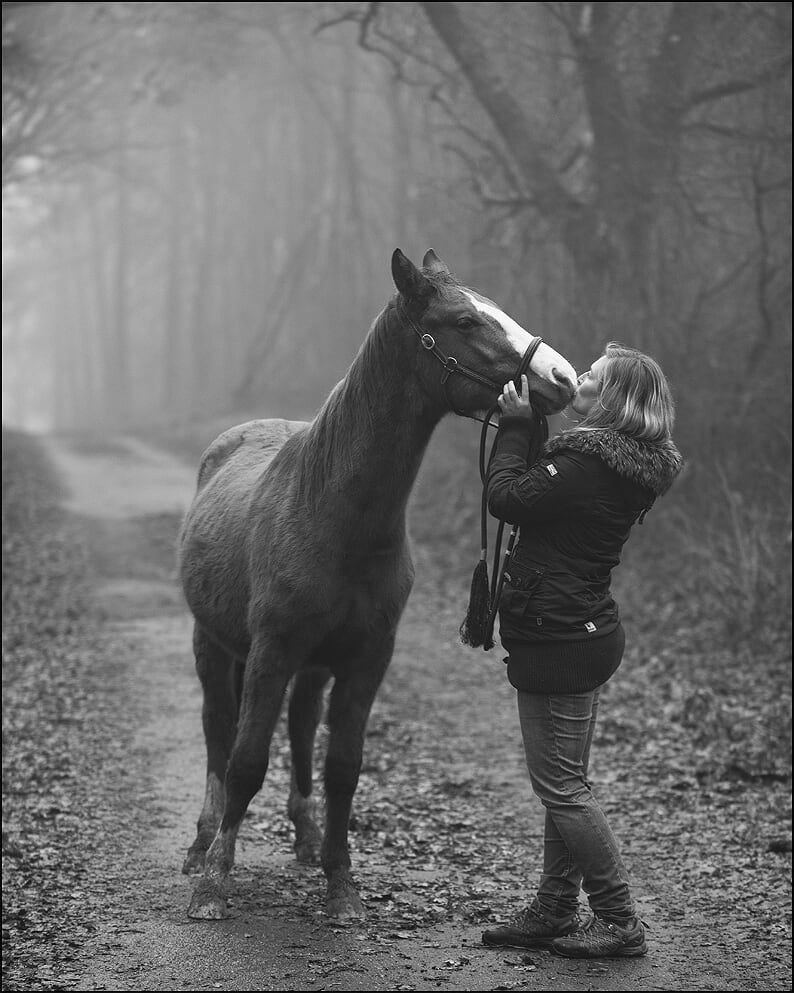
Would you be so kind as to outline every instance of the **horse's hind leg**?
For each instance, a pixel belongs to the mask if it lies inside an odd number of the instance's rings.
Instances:
[[[319,864],[322,835],[316,819],[316,806],[313,797],[313,758],[316,730],[322,715],[324,688],[330,678],[330,671],[322,668],[311,668],[297,673],[290,698],[288,724],[292,756],[292,774],[288,806],[288,815],[295,828],[295,853],[298,861],[307,864]]]
[[[282,650],[265,637],[254,639],[246,663],[236,737],[226,772],[224,809],[220,826],[206,854],[204,872],[194,891],[188,911],[189,916],[196,919],[221,919],[228,916],[226,896],[228,876],[234,863],[236,839],[240,824],[251,800],[263,784],[269,763],[270,743],[291,674]]]
[[[205,799],[198,821],[196,839],[190,847],[183,865],[183,873],[200,871],[204,868],[205,855],[220,825],[225,801],[224,781],[228,762],[235,736],[239,695],[238,688],[240,662],[236,661],[208,637],[197,623],[194,627],[193,642],[196,668],[203,690],[202,720],[207,754]]]

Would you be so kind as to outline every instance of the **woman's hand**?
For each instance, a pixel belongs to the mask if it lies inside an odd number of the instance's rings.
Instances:
[[[522,417],[529,421],[533,421],[535,414],[530,404],[528,380],[526,375],[522,375],[520,393],[513,381],[506,383],[497,401],[501,414],[516,417]]]

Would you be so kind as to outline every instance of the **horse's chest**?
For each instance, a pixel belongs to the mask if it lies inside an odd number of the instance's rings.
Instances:
[[[376,614],[392,614],[395,609],[400,610],[404,599],[402,584],[395,582],[393,577],[379,576],[371,573],[361,577],[349,585],[347,593],[343,598],[347,623],[366,623]]]
[[[387,643],[397,627],[405,602],[405,597],[396,590],[378,590],[359,589],[348,593],[338,604],[338,608],[327,627],[324,635],[318,645],[319,657],[338,675],[338,668],[346,658],[358,656],[365,646],[374,646]]]
[[[399,619],[410,591],[413,577],[410,567],[391,556],[374,556],[368,560],[360,562],[346,571],[337,590],[339,597],[339,628],[353,630],[394,627]]]

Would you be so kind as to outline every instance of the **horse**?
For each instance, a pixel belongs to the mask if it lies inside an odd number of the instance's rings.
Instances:
[[[392,656],[397,628],[415,577],[405,526],[408,499],[434,428],[448,412],[470,417],[491,409],[505,382],[514,378],[523,356],[534,405],[543,413],[559,412],[574,396],[576,373],[568,361],[478,292],[461,284],[431,248],[418,268],[397,248],[390,263],[396,292],[372,324],[345,377],[332,390],[311,422],[280,419],[253,420],[226,430],[203,452],[195,496],[185,515],[179,535],[179,574],[193,621],[193,652],[203,695],[202,720],[207,752],[205,799],[182,871],[200,874],[187,913],[198,921],[228,917],[228,890],[238,828],[250,802],[264,784],[272,736],[286,696],[292,768],[287,810],[295,832],[294,849],[298,862],[321,865],[326,879],[325,914],[342,922],[366,917],[351,871],[347,828],[361,768],[364,738],[370,710]],[[328,735],[324,768],[325,822],[321,831],[312,793],[313,750],[326,687],[331,682],[326,719]]]

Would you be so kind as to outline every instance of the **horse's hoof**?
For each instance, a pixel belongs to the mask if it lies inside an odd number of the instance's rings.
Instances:
[[[203,878],[198,884],[193,894],[188,911],[188,917],[198,920],[221,920],[230,917],[225,896],[217,885]]]
[[[326,901],[326,916],[342,921],[363,920],[366,916],[365,910],[356,890],[350,883],[341,883],[333,886],[329,886]]]
[[[203,871],[205,863],[206,851],[202,849],[201,850],[191,847],[188,851],[182,867],[182,874],[193,874]]]

